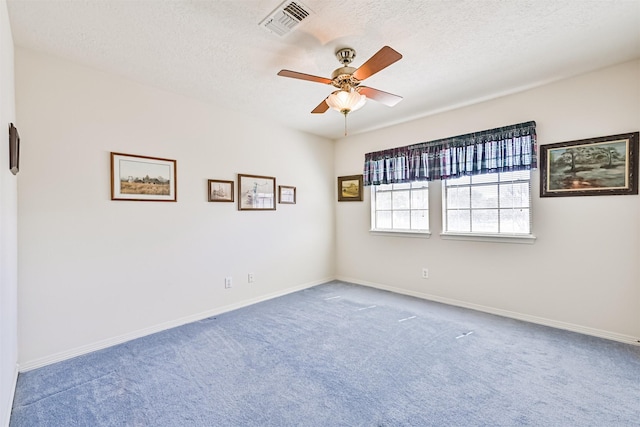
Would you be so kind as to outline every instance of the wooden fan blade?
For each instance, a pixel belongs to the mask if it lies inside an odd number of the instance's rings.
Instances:
[[[366,97],[374,100],[391,107],[394,106],[401,101],[403,97],[386,92],[369,87],[363,86],[359,86],[358,90],[361,94],[366,96]]]
[[[402,55],[388,46],[385,46],[381,49],[353,73],[353,77],[361,81],[380,71],[385,68],[401,59]]]
[[[298,79],[327,84],[331,84],[332,80],[327,78],[306,74],[288,70],[282,70],[276,74],[279,76],[288,77]]]
[[[321,114],[326,112],[329,108],[329,106],[326,101],[326,97],[311,113],[316,114]]]

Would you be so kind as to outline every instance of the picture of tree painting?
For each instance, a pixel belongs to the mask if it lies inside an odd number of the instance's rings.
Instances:
[[[549,178],[548,185],[548,191],[608,189],[624,188],[628,186],[627,178],[628,164],[627,154],[628,150],[628,139],[608,142],[581,145],[572,147],[558,148],[549,150],[548,163]]]

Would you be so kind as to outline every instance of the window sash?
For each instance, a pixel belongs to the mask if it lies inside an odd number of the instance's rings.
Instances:
[[[531,205],[531,176],[529,172],[529,179],[517,178],[510,180],[504,180],[505,173],[497,173],[492,176],[476,176],[459,179],[443,181],[443,223],[444,233],[498,234],[521,235],[531,235],[532,224]],[[473,198],[474,189],[489,189],[494,187],[496,191],[494,199]],[[519,186],[522,197],[518,198],[515,194],[504,196],[515,186]]]
[[[372,188],[372,230],[377,231],[429,232],[428,183],[404,183],[402,184],[390,184]]]

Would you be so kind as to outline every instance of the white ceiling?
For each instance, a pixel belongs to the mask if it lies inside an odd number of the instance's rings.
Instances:
[[[290,34],[282,39],[258,25],[283,0],[7,0],[14,44],[60,57],[242,112],[248,117],[263,117],[309,133],[335,139],[344,136],[344,117],[332,109],[321,115],[309,114],[334,88],[328,85],[276,76],[281,68],[329,78],[333,70],[340,66],[333,53],[340,47],[353,47],[358,54],[352,66],[358,67],[386,44],[403,54],[404,58],[366,80],[366,85],[405,97],[396,107],[387,107],[370,99],[362,109],[349,115],[349,134],[358,133],[521,90],[640,57],[640,0],[510,0],[300,0],[315,13]]]

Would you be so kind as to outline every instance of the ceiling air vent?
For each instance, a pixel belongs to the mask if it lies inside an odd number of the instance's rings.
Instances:
[[[308,7],[297,1],[287,0],[281,4],[259,24],[262,27],[281,37],[285,36],[291,32],[301,23],[313,13]]]

